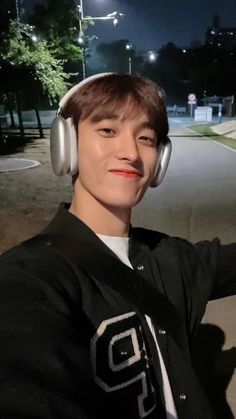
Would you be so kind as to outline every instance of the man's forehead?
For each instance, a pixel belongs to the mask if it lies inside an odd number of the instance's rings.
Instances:
[[[87,119],[91,121],[92,122],[98,122],[104,120],[116,120],[121,122],[129,120],[135,120],[135,119],[144,121],[149,122],[149,118],[147,114],[141,109],[132,110],[124,109],[121,108],[120,110],[112,111],[107,110],[105,111],[96,111],[96,110],[89,115]]]

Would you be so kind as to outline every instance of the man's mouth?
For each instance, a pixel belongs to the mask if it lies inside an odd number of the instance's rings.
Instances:
[[[141,173],[134,169],[111,169],[110,172],[124,177],[133,179],[137,179],[142,177]]]

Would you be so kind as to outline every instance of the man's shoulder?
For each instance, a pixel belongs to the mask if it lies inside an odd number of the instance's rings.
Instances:
[[[131,237],[136,240],[146,245],[151,249],[154,249],[162,240],[167,239],[170,237],[166,234],[162,232],[141,227],[132,227]]]
[[[219,242],[221,241],[217,238],[210,240],[204,240],[194,243],[185,238],[176,236],[171,236],[163,232],[158,231],[140,227],[133,227],[132,230],[132,237],[139,242],[147,246],[155,253],[155,251],[161,251],[168,253],[172,253],[181,257],[187,257],[185,258],[193,257],[198,259],[210,254],[216,255],[219,248],[225,247]]]
[[[64,296],[70,297],[68,301],[76,300],[77,302],[80,295],[79,278],[84,279],[85,275],[81,270],[77,269],[76,273],[71,265],[60,255],[55,252],[55,250],[48,241],[43,238],[36,236],[19,244],[8,250],[0,256],[0,285],[1,289],[9,288],[13,290],[20,289],[27,290],[28,293],[32,292],[36,299],[43,295],[57,295],[60,300],[63,300]]]
[[[195,246],[187,240],[183,238],[175,236],[171,236],[163,232],[155,230],[139,227],[132,227],[132,237],[136,240],[148,246],[152,250],[158,247],[170,247],[178,249],[185,248],[191,248]]]
[[[74,276],[74,274],[69,266],[61,256],[55,252],[55,250],[51,244],[50,240],[48,240],[46,235],[38,235],[26,240],[4,252],[0,257],[0,276],[3,276],[7,274],[15,276],[24,276],[41,277],[42,279],[49,280],[54,276],[58,278]]]
[[[35,236],[33,237],[28,239],[4,251],[0,256],[0,262],[1,264],[6,263],[13,263],[24,260],[29,260],[33,258],[34,260],[39,259],[37,258],[42,259],[42,255],[41,250],[45,247],[41,240],[38,239],[39,236]],[[36,250],[36,246],[35,245],[37,242],[37,252]],[[44,251],[44,256],[46,257],[45,253]]]

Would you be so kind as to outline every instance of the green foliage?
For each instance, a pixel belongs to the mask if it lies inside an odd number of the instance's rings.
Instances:
[[[45,38],[50,51],[54,57],[68,61],[80,61],[82,58],[82,52],[81,48],[78,44],[77,40],[79,36],[80,26],[78,7],[77,9],[73,0],[61,0],[59,3],[58,0],[48,0],[47,4],[36,4],[34,8],[34,12],[31,16],[29,21],[36,27],[37,31],[44,40]],[[86,26],[91,22],[86,22]]]
[[[10,65],[13,68],[17,71],[15,72],[24,70],[29,77],[35,81],[35,86],[39,85],[43,93],[47,95],[50,100],[54,100],[65,92],[69,75],[63,72],[63,61],[53,57],[44,41],[33,42],[27,31],[28,27],[20,24],[15,21],[11,21],[8,32],[5,37],[1,50],[2,59],[2,63]],[[17,77],[17,72],[15,76]]]
[[[203,136],[209,137],[214,136],[214,137],[218,135],[214,133],[211,128],[212,124],[208,123],[205,124],[201,124],[195,125],[190,126],[189,128]]]
[[[202,124],[204,125],[199,124],[201,125],[195,125],[188,127],[190,128],[194,131],[198,133],[203,136],[205,136],[214,140],[215,141],[225,145],[235,150],[236,150],[236,140],[220,135],[216,134],[212,129],[212,125],[208,124]]]
[[[97,46],[96,52],[99,58],[98,63],[98,67],[95,71],[110,71],[124,73],[128,73],[129,69],[129,56],[132,62],[132,73],[140,72],[141,65],[143,60],[142,60],[141,56],[137,55],[134,47],[129,50],[128,51],[126,47],[129,42],[127,39],[122,39],[109,43],[102,43]]]
[[[96,50],[100,60],[102,66],[101,71],[127,72],[128,72],[128,52],[126,48],[126,44],[128,43],[128,40],[120,40],[110,43],[103,43],[99,44]]]

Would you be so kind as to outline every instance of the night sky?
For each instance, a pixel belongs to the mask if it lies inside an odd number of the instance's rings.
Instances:
[[[88,15],[93,16],[103,16],[114,11],[124,12],[125,16],[118,26],[115,28],[111,21],[103,22],[96,22],[90,33],[97,35],[99,39],[97,42],[109,42],[120,39],[128,39],[130,43],[136,46],[136,50],[156,50],[168,42],[174,42],[177,46],[184,47],[190,46],[191,41],[203,41],[207,27],[211,25],[213,20],[213,16],[217,14],[220,16],[220,22],[222,27],[236,27],[236,0],[83,0],[84,8],[84,16]],[[25,6],[33,4],[37,0],[24,0]]]
[[[139,49],[158,49],[164,44],[170,41],[181,47],[189,46],[191,41],[196,40],[203,41],[207,27],[211,25],[215,14],[220,16],[221,26],[236,27],[236,0],[133,0],[84,0],[84,13],[93,16],[105,15],[110,12],[117,10],[126,14],[117,28],[114,28],[111,22],[97,22],[93,28],[93,32],[99,36],[100,42],[108,42],[117,39],[127,39]]]

